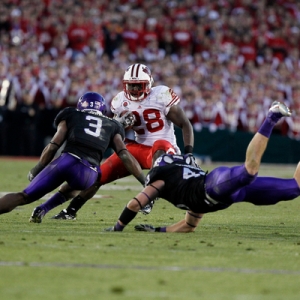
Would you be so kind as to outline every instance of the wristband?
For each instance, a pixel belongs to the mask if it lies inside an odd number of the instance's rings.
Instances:
[[[184,152],[185,154],[189,153],[193,153],[193,146],[189,145],[188,145],[184,147]]]
[[[155,232],[166,232],[166,227],[156,227],[155,230]]]

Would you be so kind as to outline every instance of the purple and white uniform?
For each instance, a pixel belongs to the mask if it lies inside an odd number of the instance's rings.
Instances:
[[[160,192],[159,197],[163,198],[177,207],[186,210],[191,210],[196,213],[207,213],[225,209],[234,203],[243,202],[248,202],[257,205],[270,205],[275,204],[281,201],[291,200],[300,195],[300,190],[295,179],[284,179],[269,177],[261,177],[249,175],[244,165],[232,167],[219,167],[207,174],[201,168],[190,165],[188,156],[164,154],[157,160],[154,168],[148,173],[146,184],[148,185],[157,180],[163,180],[165,184],[164,188]]]
[[[83,190],[92,186],[101,174],[99,167],[104,153],[109,147],[114,149],[113,139],[116,134],[120,134],[124,140],[125,135],[123,127],[117,121],[102,115],[98,115],[83,111],[78,110],[74,108],[67,108],[58,113],[54,123],[56,126],[62,121],[66,121],[68,130],[66,144],[61,155],[46,166],[32,181],[24,191],[29,197],[29,203],[37,200],[46,194],[52,191],[58,187],[64,182],[68,183],[73,190]]]

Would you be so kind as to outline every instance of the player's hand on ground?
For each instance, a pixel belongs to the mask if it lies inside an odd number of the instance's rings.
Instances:
[[[113,225],[112,227],[106,228],[103,230],[107,232],[111,232],[115,231],[115,227]]]
[[[152,232],[156,232],[158,228],[154,227],[153,225],[147,224],[139,224],[134,227],[136,231],[141,231]]]

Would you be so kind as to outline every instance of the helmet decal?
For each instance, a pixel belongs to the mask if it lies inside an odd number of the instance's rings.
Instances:
[[[143,66],[142,68],[143,72],[144,72],[150,76],[148,77],[151,77],[151,73],[150,69],[146,66]]]
[[[81,104],[81,105],[83,108],[87,108],[89,105],[90,104],[86,101],[83,101]]]

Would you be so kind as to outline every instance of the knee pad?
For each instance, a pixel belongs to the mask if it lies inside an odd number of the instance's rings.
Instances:
[[[156,140],[158,141],[154,142],[152,149],[152,156],[159,150],[161,150],[168,154],[176,154],[176,150],[175,149],[171,143],[165,140]]]
[[[23,191],[22,193],[18,193],[23,197],[23,200],[25,205],[28,204],[29,204],[35,201],[36,200],[31,200],[29,195],[25,192]]]

